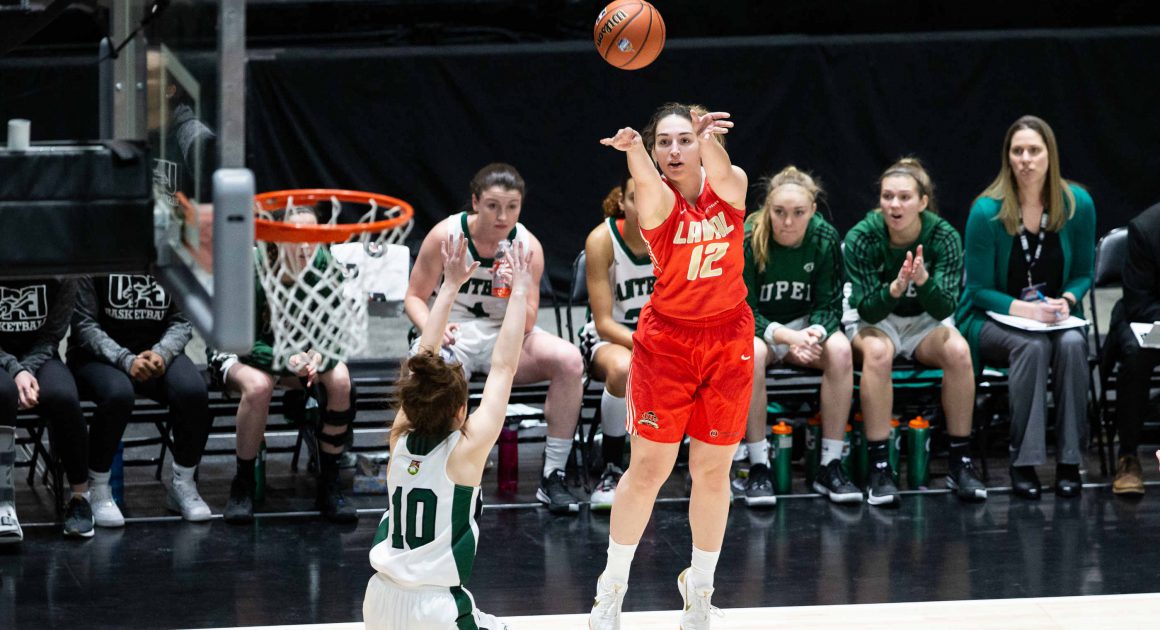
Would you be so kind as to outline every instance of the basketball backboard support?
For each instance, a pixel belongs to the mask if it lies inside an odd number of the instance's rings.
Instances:
[[[244,0],[208,0],[171,7],[149,0],[114,0],[112,5],[113,41],[122,42],[145,20],[147,38],[133,39],[113,62],[112,126],[114,138],[149,139],[152,150],[155,211],[156,274],[211,348],[248,353],[254,334],[253,209],[254,181],[244,164],[245,148],[245,9]]]

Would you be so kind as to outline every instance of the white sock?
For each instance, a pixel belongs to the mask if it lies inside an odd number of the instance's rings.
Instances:
[[[623,437],[627,434],[626,423],[627,410],[625,398],[615,396],[606,389],[602,391],[601,404],[601,424],[603,435],[611,437]]]
[[[185,467],[180,465],[175,462],[172,466],[172,471],[173,483],[181,483],[191,485],[195,485],[195,480],[196,466],[192,467]]]
[[[90,486],[108,486],[110,483],[111,471],[107,471],[102,473],[97,472],[90,469],[88,472]]]
[[[824,466],[834,460],[840,459],[844,446],[844,440],[827,439],[823,437],[822,442],[821,465]]]
[[[630,569],[638,544],[626,545],[618,544],[610,536],[607,557],[607,561],[604,576],[612,582],[628,584]]]
[[[699,588],[713,588],[715,568],[720,555],[720,551],[712,552],[701,550],[694,545],[692,549],[692,556],[691,569],[687,575],[686,580],[687,586],[695,586]]]
[[[751,466],[759,464],[769,465],[769,458],[770,446],[768,440],[762,439],[755,442],[747,442],[749,461]]]
[[[559,470],[563,471],[566,468],[568,456],[571,451],[573,443],[571,439],[550,437],[546,437],[545,458],[543,472],[543,476],[547,477],[549,473],[555,470]]]

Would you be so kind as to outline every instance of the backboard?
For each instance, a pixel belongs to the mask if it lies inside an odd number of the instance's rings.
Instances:
[[[113,127],[115,137],[147,138],[152,148],[155,218],[156,274],[212,348],[238,352],[249,351],[253,336],[253,176],[245,167],[244,55],[245,9],[244,0],[206,0],[172,5],[143,0],[116,0],[113,12],[115,42],[119,30],[130,30],[144,21],[146,37],[133,41],[114,65]],[[129,99],[120,86],[144,87]]]

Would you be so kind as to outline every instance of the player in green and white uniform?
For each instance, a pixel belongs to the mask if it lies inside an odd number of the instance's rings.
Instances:
[[[592,377],[604,383],[601,402],[602,452],[605,469],[590,498],[591,509],[610,510],[623,469],[627,428],[625,395],[628,371],[633,345],[632,337],[641,310],[652,294],[655,276],[647,245],[640,231],[635,208],[635,184],[630,176],[604,199],[605,220],[586,239],[586,281],[589,298],[589,320],[580,334],[580,347]]]
[[[490,358],[491,366],[478,410],[467,416],[467,384],[459,364],[445,362],[438,354],[454,298],[479,265],[468,253],[468,242],[460,236],[447,239],[441,247],[444,278],[427,318],[418,353],[408,359],[398,387],[400,406],[390,432],[390,464],[387,483],[391,504],[377,531],[369,559],[376,573],[369,581],[362,609],[367,630],[507,628],[500,620],[479,611],[464,586],[470,578],[478,543],[477,519],[481,513],[480,484],[489,451],[498,438],[519,360],[532,280],[531,251],[518,241],[506,259],[511,278],[511,296]]]
[[[820,398],[822,426],[822,464],[812,487],[836,502],[862,501],[861,491],[848,480],[840,465],[853,388],[850,342],[840,329],[843,282],[843,271],[838,231],[816,211],[821,188],[810,175],[790,165],[771,178],[763,207],[746,220],[745,263],[744,277],[755,319],[754,378],[746,440],[751,467],[746,482],[734,481],[737,491],[743,491],[747,505],[772,505],[775,501],[769,467],[769,445],[765,438],[767,414],[766,367],[778,361],[823,370]]]
[[[227,523],[244,524],[252,522],[255,485],[254,468],[267,423],[270,403],[275,387],[299,389],[319,383],[321,424],[313,433],[318,441],[320,477],[318,481],[317,506],[325,518],[337,522],[353,522],[357,520],[357,510],[343,495],[339,473],[339,461],[345,449],[355,412],[353,384],[347,367],[343,362],[323,361],[319,353],[310,349],[311,340],[303,339],[301,351],[289,357],[287,369],[275,369],[273,336],[267,294],[258,284],[255,297],[255,341],[249,354],[242,356],[210,351],[210,373],[226,390],[240,396],[237,417],[236,472],[223,518]],[[278,245],[290,249],[279,252],[256,250],[255,256],[284,255],[290,271],[296,272],[311,267],[307,273],[325,273],[329,267],[327,248],[292,245]],[[319,223],[314,208],[296,207],[287,211],[284,221],[310,225]]]
[[[441,333],[441,351],[448,359],[460,362],[469,377],[474,373],[485,373],[509,298],[491,296],[493,257],[502,239],[520,244],[533,253],[533,285],[527,294],[528,306],[517,384],[550,381],[543,411],[548,425],[540,487],[536,497],[555,514],[578,514],[581,502],[569,491],[564,474],[581,408],[584,364],[577,347],[535,325],[539,304],[539,283],[544,270],[544,252],[539,240],[519,223],[526,183],[513,166],[494,162],[477,171],[471,182],[471,211],[453,215],[438,223],[425,237],[412,270],[403,308],[417,330],[426,333],[431,297],[438,287],[441,274],[440,245],[449,237],[465,235],[470,259],[482,263],[459,290],[450,314],[450,322]]]
[[[986,499],[986,488],[974,471],[968,449],[974,405],[975,380],[969,346],[949,320],[957,304],[963,273],[961,237],[948,222],[938,216],[932,181],[918,159],[905,158],[888,168],[880,178],[880,205],[855,226],[845,238],[845,266],[852,286],[849,302],[859,317],[852,343],[855,359],[862,365],[860,396],[871,465],[867,482],[867,501],[873,505],[897,505],[899,497],[886,456],[893,402],[892,375],[894,357],[902,355],[943,370],[942,402],[950,441],[948,484],[964,500]]]

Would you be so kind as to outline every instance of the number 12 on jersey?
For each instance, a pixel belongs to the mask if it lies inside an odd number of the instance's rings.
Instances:
[[[691,281],[703,278],[715,277],[722,275],[722,269],[713,267],[714,263],[724,257],[729,246],[729,242],[709,242],[711,243],[697,245],[692,252],[686,279]]]

